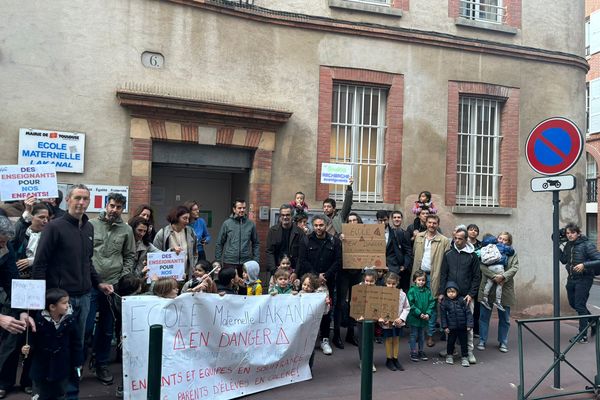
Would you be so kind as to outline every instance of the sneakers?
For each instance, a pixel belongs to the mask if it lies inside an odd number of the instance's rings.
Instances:
[[[392,371],[397,371],[397,369],[394,363],[391,358],[387,358],[386,360],[386,364],[385,364],[388,369]]]
[[[467,358],[469,363],[472,364],[476,364],[477,361],[473,353],[474,352],[468,352],[468,356]]]
[[[495,301],[494,305],[496,306],[499,311],[505,312],[505,310],[500,301],[501,300],[496,300],[498,301]]]
[[[425,353],[424,351],[419,351],[418,353],[418,357],[423,361],[427,361],[428,359],[428,358]]]
[[[480,341],[477,345],[476,348],[480,351],[484,351],[485,349],[485,343]]]
[[[487,309],[491,311],[492,309],[492,308],[489,303],[487,297],[484,297],[480,302],[481,306],[482,306]]]
[[[446,364],[450,364],[450,365],[454,364],[454,361],[453,356],[449,355],[447,356],[446,357],[446,361],[445,359]]]
[[[404,368],[397,358],[393,358],[392,361],[397,370],[402,371],[404,371]]]
[[[581,344],[587,344],[588,342],[588,337],[586,336],[585,335],[578,339],[577,338],[578,335],[577,335],[573,337],[569,340],[570,343],[574,343],[575,342]]]
[[[508,347],[504,344],[500,344],[499,349],[499,351],[503,353],[507,353],[508,351]]]
[[[327,355],[331,355],[332,353],[332,349],[329,343],[329,339],[327,338],[323,338],[320,345],[321,351],[322,349],[323,354]]]
[[[96,369],[95,374],[98,380],[100,380],[102,384],[106,385],[110,385],[114,382],[113,381],[114,378],[109,369],[108,366],[104,365],[96,365]]]
[[[376,372],[377,370],[374,364],[372,366],[372,372]],[[359,362],[359,369],[362,369],[362,364],[363,363]]]
[[[470,365],[468,357],[462,357],[461,360],[461,366],[464,367],[469,367]]]
[[[419,358],[418,353],[414,352],[411,352],[410,357],[411,361],[416,362],[420,361],[419,360]]]

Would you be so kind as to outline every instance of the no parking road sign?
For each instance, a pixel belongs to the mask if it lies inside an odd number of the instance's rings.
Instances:
[[[545,175],[558,175],[567,171],[574,166],[580,157],[582,152],[584,143],[580,131],[574,123],[564,118],[555,117],[543,121],[536,126],[531,132],[526,143],[526,157],[529,164],[536,172]]]

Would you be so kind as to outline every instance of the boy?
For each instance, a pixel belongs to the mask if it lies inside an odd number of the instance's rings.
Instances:
[[[275,285],[269,292],[270,295],[285,294],[293,294],[293,290],[292,286],[289,281],[290,277],[290,271],[282,269],[277,269],[274,275]]]
[[[455,282],[449,281],[446,286],[446,294],[440,306],[441,321],[441,325],[447,335],[447,349],[446,364],[454,364],[453,356],[456,339],[458,339],[461,347],[461,365],[469,368],[467,338],[467,332],[473,328],[473,316],[468,305],[462,296],[458,296],[458,287]]]
[[[82,349],[78,345],[78,332],[72,314],[72,309],[69,303],[69,296],[67,292],[58,288],[51,288],[46,291],[46,309],[36,315],[37,332],[33,334],[32,346],[33,352],[30,375],[33,382],[33,396],[39,400],[52,399],[64,399],[69,377],[76,373],[80,376],[83,359]],[[22,349],[24,354],[28,353],[29,349],[27,345]]]

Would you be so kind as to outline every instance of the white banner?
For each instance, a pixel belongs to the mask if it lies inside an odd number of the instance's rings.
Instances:
[[[38,198],[54,198],[58,196],[56,169],[51,165],[33,165],[29,166],[17,165],[4,165],[0,167],[0,200],[4,201],[25,200],[28,196],[32,195]]]
[[[172,277],[178,280],[183,280],[185,272],[185,255],[182,251],[178,256],[175,252],[156,252],[152,253],[147,253],[147,265],[149,269],[147,276],[147,283],[151,283],[151,278],[155,275],[159,278]]]
[[[311,379],[308,362],[313,351],[325,305],[325,295],[321,293],[297,295],[257,296],[225,295],[200,293],[185,294],[173,300],[164,299],[151,296],[131,296],[123,299],[123,378],[125,399],[146,399],[149,335],[149,326],[158,324],[163,325],[161,399],[231,399],[276,387]]]
[[[46,130],[21,128],[19,131],[19,146],[18,163],[35,165],[44,164],[51,164],[55,166],[57,172],[84,173],[84,168],[85,134],[73,132],[50,131]]]

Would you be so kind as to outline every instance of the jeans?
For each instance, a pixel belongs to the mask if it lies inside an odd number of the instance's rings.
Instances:
[[[86,331],[89,335],[93,330],[94,334],[93,339],[93,351],[95,355],[96,365],[100,366],[109,364],[111,345],[114,331],[115,311],[113,306],[115,299],[114,295],[107,296],[102,292],[96,289],[92,289],[91,295],[90,308],[86,324]],[[94,331],[93,326],[95,319],[96,311],[98,311],[99,317]]]
[[[350,304],[349,294],[352,286],[360,283],[361,279],[361,275],[360,270],[343,270],[336,276],[336,295],[334,315],[334,337],[339,338],[340,336],[340,328],[341,322],[344,316],[345,310],[349,310]],[[348,321],[346,337],[350,338],[354,336],[354,329],[355,321],[347,315]],[[348,299],[348,308],[344,307]]]
[[[591,314],[586,305],[589,297],[589,293],[593,283],[593,279],[591,278],[568,279],[566,286],[568,301],[570,306],[576,311],[578,315],[589,315]],[[587,329],[588,318],[579,319],[579,333]]]
[[[411,353],[416,353],[424,350],[424,345],[425,327],[410,326],[410,331],[409,344]]]
[[[429,336],[433,336],[436,331],[436,327],[437,311],[438,304],[437,297],[435,293],[432,293],[432,294],[436,300],[434,306],[432,310],[428,324],[428,328],[427,335]],[[426,272],[426,286],[431,290],[430,274]]]
[[[508,347],[508,339],[510,324],[510,307],[504,305],[505,311],[497,310],[499,320],[498,325],[498,340],[499,344],[503,344]],[[489,326],[491,315],[491,311],[484,307],[480,307],[480,313],[479,326],[480,342],[485,344],[488,339]]]
[[[77,333],[75,346],[83,351],[84,347],[84,339],[86,322],[90,309],[90,293],[79,296],[69,296],[69,301],[73,310],[73,317],[75,326]],[[68,382],[67,393],[67,399],[78,399],[79,387],[79,380],[76,378],[74,370]]]

